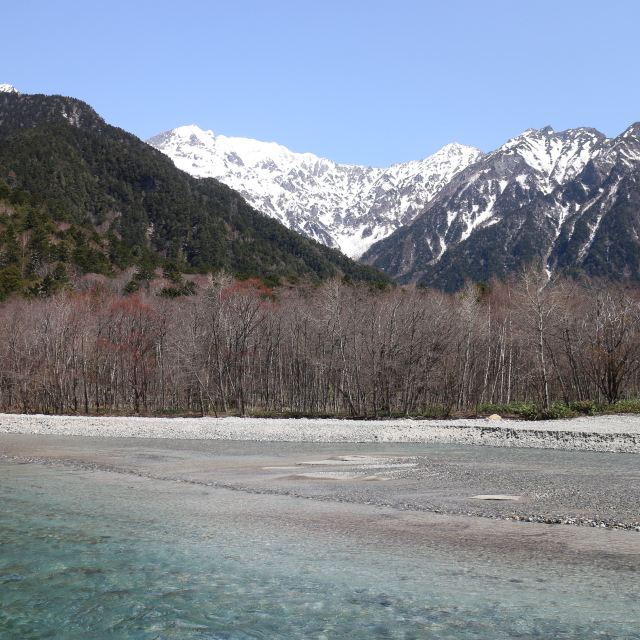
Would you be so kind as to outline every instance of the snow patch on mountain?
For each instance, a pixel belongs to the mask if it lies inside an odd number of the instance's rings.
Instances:
[[[640,249],[638,213],[640,201],[640,123],[636,123],[616,138],[608,138],[594,129],[580,128],[559,132],[548,127],[538,130],[530,129],[482,157],[455,176],[407,227],[372,247],[362,258],[366,263],[379,267],[402,282],[415,282],[455,289],[467,280],[487,281],[494,277],[503,277],[539,260],[551,278],[556,273],[582,269],[590,275],[611,275],[640,280],[637,266]]]
[[[338,248],[350,257],[359,257],[372,245],[415,219],[435,196],[457,174],[483,155],[478,149],[455,143],[449,144],[425,159],[392,165],[387,168],[375,168],[357,165],[340,164],[310,153],[296,153],[277,143],[214,134],[195,125],[180,127],[153,137],[148,142],[171,158],[177,167],[195,176],[216,178],[242,194],[252,206],[295,230],[330,246]]]
[[[556,239],[566,216],[566,206],[561,195],[562,187],[581,173],[589,161],[595,159],[606,146],[607,138],[594,129],[580,128],[556,133],[550,126],[537,130],[532,128],[511,139],[494,151],[485,155],[453,179],[449,188],[432,201],[425,211],[438,206],[444,197],[447,215],[432,233],[438,236],[440,247],[453,247],[469,238],[476,229],[497,224],[496,207],[521,207],[541,196],[547,197],[547,214],[557,229]],[[446,253],[442,250],[432,256],[432,264],[440,261]]]
[[[559,185],[563,185],[580,173],[586,164],[597,155],[600,145],[606,138],[596,130],[585,128],[579,128],[562,132],[555,132],[550,126],[539,130],[531,129],[510,140],[487,157],[491,158],[503,155],[517,155],[536,173],[538,187],[548,193]]]

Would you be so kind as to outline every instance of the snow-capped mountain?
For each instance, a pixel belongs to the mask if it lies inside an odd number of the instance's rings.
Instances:
[[[18,91],[12,85],[8,84],[0,84],[0,93],[18,93]]]
[[[294,229],[379,268],[401,282],[418,282],[454,290],[468,280],[481,281],[509,277],[531,262],[543,263],[550,276],[563,272],[640,280],[640,124],[636,124],[612,140],[594,129],[580,128],[559,132],[549,128],[527,130],[486,155],[472,148],[452,143],[424,160],[404,163],[384,169],[340,164],[309,154],[295,153],[277,144],[217,135],[194,126],[179,128],[152,138],[149,142],[171,157],[178,167],[197,176],[214,177],[242,193],[253,206]]]
[[[608,277],[640,279],[640,124],[635,124],[613,140],[594,130],[582,128],[555,133],[550,127],[539,130],[528,130],[479,160],[455,176],[427,205],[422,213],[411,223],[375,245],[363,256],[363,260],[380,268],[399,280],[456,289],[466,280],[487,281],[492,277],[506,277],[533,261],[544,264],[550,276],[556,271],[579,272]]]
[[[180,127],[153,137],[148,142],[171,158],[179,168],[197,177],[213,177],[238,191],[258,210],[278,220],[290,228],[313,238],[329,246],[337,247],[350,257],[358,257],[375,243],[387,237],[397,229],[412,222],[453,177],[483,155],[478,149],[458,144],[449,144],[425,159],[398,164],[385,169],[337,163],[309,153],[296,153],[276,143],[262,142],[251,139],[218,135],[192,125]]]

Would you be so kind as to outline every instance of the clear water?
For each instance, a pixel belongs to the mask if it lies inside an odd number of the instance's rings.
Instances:
[[[547,566],[537,558],[515,562],[507,556],[457,554],[380,539],[365,531],[340,535],[326,528],[310,501],[300,500],[298,517],[281,510],[283,498],[240,494],[107,474],[32,465],[0,464],[0,638],[125,638],[129,639],[362,638],[640,638],[640,577],[635,573],[590,566]],[[297,521],[317,518],[314,527],[297,527]]]

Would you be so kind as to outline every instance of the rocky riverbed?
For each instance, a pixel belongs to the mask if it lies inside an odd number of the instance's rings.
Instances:
[[[389,508],[399,511],[443,514],[527,523],[541,523],[640,532],[640,458],[635,454],[529,448],[480,447],[467,445],[434,443],[300,443],[173,439],[92,437],[9,434],[0,434],[0,454],[5,460],[50,464],[209,487],[231,489],[241,495],[279,495],[324,502],[360,504]]]
[[[452,443],[510,447],[526,447],[591,451],[640,453],[640,416],[615,416],[589,417],[566,420],[527,422],[510,420],[490,421],[483,419],[437,420],[380,420],[374,421],[322,419],[198,418],[87,417],[0,414],[0,433],[7,433],[118,437],[256,441],[267,442],[416,443]]]

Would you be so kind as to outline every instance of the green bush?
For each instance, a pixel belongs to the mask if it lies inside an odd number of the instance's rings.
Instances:
[[[12,293],[20,291],[23,287],[24,283],[19,270],[16,266],[11,265],[0,269],[0,301],[3,300]]]
[[[167,262],[163,268],[163,273],[164,277],[172,283],[179,286],[182,282],[182,274],[180,270],[175,262]]]
[[[515,416],[522,419],[531,420],[538,419],[539,409],[536,404],[527,402],[514,402],[507,404],[485,404],[479,405],[477,412],[482,415],[497,414],[503,416]]]
[[[160,291],[158,295],[162,297],[169,298],[177,298],[177,297],[194,295],[196,293],[197,289],[196,285],[191,281],[187,281],[180,286],[173,286],[163,287]]]
[[[563,419],[575,417],[577,415],[575,411],[571,409],[568,405],[559,402],[555,402],[547,409],[541,409],[535,419]]]
[[[567,404],[560,402],[554,402],[548,409],[544,409],[540,406],[534,403],[484,404],[479,406],[477,412],[480,415],[498,414],[502,416],[513,416],[526,420],[563,419],[586,415],[590,416],[621,413],[640,414],[640,399],[634,398],[620,401],[613,404],[600,404],[593,400],[574,401]]]
[[[570,402],[568,406],[574,412],[578,414],[585,415],[596,415],[598,412],[598,407],[597,403],[592,400],[582,400],[580,401]]]
[[[420,412],[419,417],[427,419],[432,418],[448,418],[451,414],[451,408],[444,405],[431,405],[426,407]]]
[[[627,413],[640,414],[640,399],[628,399],[619,401],[611,405],[604,405],[603,408],[607,409],[606,413]]]
[[[83,273],[95,273],[109,276],[113,276],[113,271],[107,257],[101,252],[86,243],[77,245],[73,252],[72,257],[74,263],[80,268]]]
[[[140,288],[140,281],[133,277],[127,284],[124,288],[123,293],[129,295],[127,294],[132,294],[137,292]]]
[[[577,414],[594,416],[599,415],[616,414],[621,413],[640,414],[640,399],[634,398],[622,400],[612,404],[604,403],[598,403],[592,400],[575,401],[569,404],[569,408]]]

